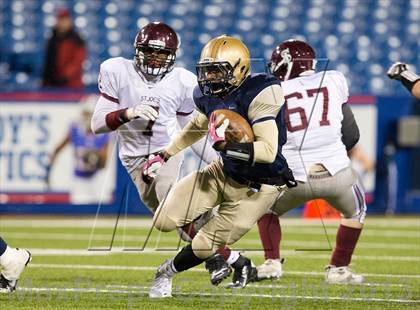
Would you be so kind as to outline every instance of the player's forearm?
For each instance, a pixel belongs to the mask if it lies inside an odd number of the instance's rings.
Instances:
[[[192,145],[206,135],[206,131],[203,131],[202,128],[197,127],[197,125],[191,122],[186,125],[171,143],[166,149],[165,152],[170,156],[172,156]]]
[[[277,154],[278,146],[278,131],[277,126],[274,120],[270,120],[258,123],[253,125],[253,130],[255,138],[255,142],[251,143],[246,143],[228,142],[224,147],[223,152],[229,157],[247,162],[250,164],[259,163],[270,163],[274,162]]]
[[[91,120],[91,128],[94,133],[97,134],[110,132],[115,130],[123,124],[129,121],[128,120],[125,113],[126,109],[122,109],[110,112],[105,110],[99,110],[94,113]]]
[[[404,86],[415,96],[420,98],[420,76],[413,72],[409,70],[406,70],[401,73],[400,78],[401,81]]]
[[[119,109],[119,105],[101,96],[98,100],[91,121],[91,127],[92,131],[96,134],[105,133],[113,131],[117,129],[126,122],[130,121],[130,117],[128,117],[127,110],[129,109]]]
[[[413,96],[414,96],[418,99],[420,99],[420,80],[417,80],[417,82],[415,82],[411,92],[412,92]]]
[[[191,145],[191,147],[195,154],[201,158],[204,162],[208,164],[212,162],[214,159],[218,158],[216,151],[212,148],[211,143],[207,138],[208,137],[203,137],[203,138],[199,140],[195,143]]]
[[[278,130],[276,122],[273,120],[257,123],[253,125],[253,129],[256,141],[253,143],[254,151],[254,162],[261,163],[270,163],[274,162],[277,154],[278,146]]]
[[[351,150],[356,144],[358,141],[360,137],[359,129],[353,114],[350,108],[347,104],[343,104],[342,106],[342,110],[343,116],[341,132],[342,134],[342,141],[345,146],[347,151]]]
[[[201,113],[197,113],[197,114],[181,131],[177,136],[166,149],[165,152],[170,156],[174,155],[179,152],[190,146],[202,138],[206,135],[207,131],[208,122],[206,116]]]

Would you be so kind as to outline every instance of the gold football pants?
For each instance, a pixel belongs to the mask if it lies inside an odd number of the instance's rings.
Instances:
[[[154,226],[161,231],[168,232],[192,222],[196,218],[219,205],[218,213],[200,229],[192,241],[192,247],[196,256],[205,259],[211,256],[220,246],[233,244],[249,231],[260,217],[267,212],[283,189],[277,187],[263,184],[258,192],[253,191],[250,187],[238,183],[224,173],[221,159],[214,161],[202,170],[194,172],[179,181],[174,186],[164,201],[162,201],[154,217]]]

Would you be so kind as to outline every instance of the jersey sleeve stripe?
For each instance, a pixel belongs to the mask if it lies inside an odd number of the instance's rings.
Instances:
[[[257,123],[262,122],[269,120],[275,120],[275,117],[271,116],[265,116],[253,121],[252,124],[253,125]]]
[[[176,115],[185,116],[189,115],[194,112],[192,111],[188,112],[184,112],[178,111],[177,110]]]
[[[106,94],[106,93],[101,92],[101,96],[102,96],[106,99],[118,104],[119,104],[119,100]]]

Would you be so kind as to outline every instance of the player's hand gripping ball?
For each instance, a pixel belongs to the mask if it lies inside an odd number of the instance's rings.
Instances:
[[[222,151],[228,142],[238,142],[240,143],[253,142],[255,138],[251,127],[247,121],[239,114],[233,111],[225,109],[215,110],[211,115],[209,119],[209,131],[212,145],[217,151]]]

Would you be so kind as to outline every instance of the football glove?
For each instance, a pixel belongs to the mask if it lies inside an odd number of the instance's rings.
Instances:
[[[397,63],[392,64],[388,70],[387,73],[388,77],[392,79],[400,80],[401,78],[401,73],[407,70],[408,70],[408,68],[407,64],[399,62],[395,62]]]
[[[158,116],[158,111],[154,108],[151,106],[143,104],[139,104],[139,105],[127,109],[126,114],[128,120],[131,120],[139,118],[144,120],[151,121],[155,121]]]
[[[142,167],[141,169],[141,173],[143,181],[148,184],[152,183],[155,178],[157,175],[160,168],[164,165],[167,160],[162,152],[161,153],[153,154],[149,155],[148,159]]]
[[[225,142],[225,133],[229,125],[229,119],[226,118],[223,122],[219,127],[216,127],[216,117],[213,113],[210,117],[208,125],[208,130],[210,134],[210,139],[213,147],[217,150],[219,150],[218,147],[222,142]]]

